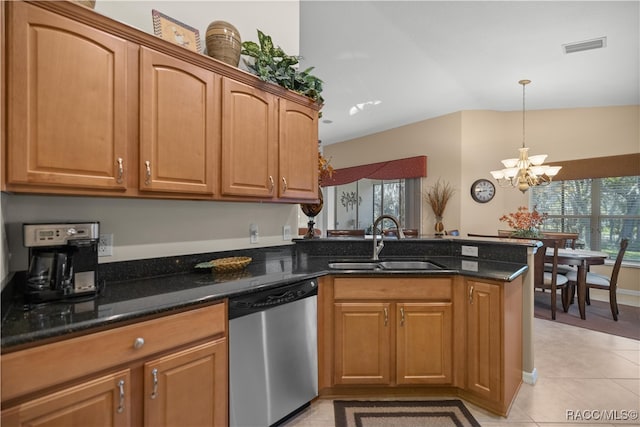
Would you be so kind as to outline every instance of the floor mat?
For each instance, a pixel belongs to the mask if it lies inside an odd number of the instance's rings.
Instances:
[[[334,400],[335,427],[432,427],[467,426],[476,427],[480,425],[460,400],[396,401],[366,401],[354,400],[350,401]]]

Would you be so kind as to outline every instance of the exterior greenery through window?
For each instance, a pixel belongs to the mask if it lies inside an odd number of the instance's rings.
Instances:
[[[531,206],[536,206],[538,211],[548,213],[548,218],[542,228],[548,231],[577,232],[580,236],[577,247],[610,253],[610,258],[615,259],[622,238],[629,238],[629,245],[623,261],[640,263],[640,176],[634,176],[605,178],[556,181],[547,186],[532,187],[531,192]]]

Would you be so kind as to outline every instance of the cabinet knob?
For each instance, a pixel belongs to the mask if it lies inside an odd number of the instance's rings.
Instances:
[[[139,337],[134,340],[133,348],[138,349],[142,348],[145,342],[144,338],[140,337]]]

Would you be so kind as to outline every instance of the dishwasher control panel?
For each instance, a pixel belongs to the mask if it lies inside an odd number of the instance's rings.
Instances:
[[[229,303],[229,318],[232,319],[285,304],[312,296],[317,295],[317,280],[308,280],[253,293],[230,298]]]

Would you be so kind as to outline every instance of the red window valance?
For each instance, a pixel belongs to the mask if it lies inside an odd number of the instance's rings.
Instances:
[[[388,161],[358,166],[349,167],[335,170],[331,178],[323,178],[321,185],[325,187],[345,184],[365,178],[381,180],[404,179],[413,178],[426,177],[427,156],[417,156],[409,158]]]

